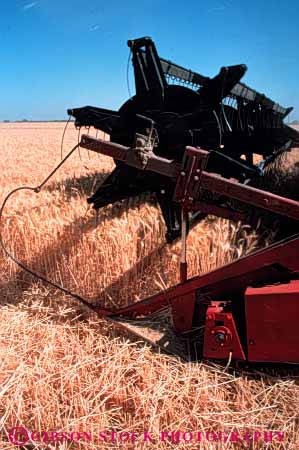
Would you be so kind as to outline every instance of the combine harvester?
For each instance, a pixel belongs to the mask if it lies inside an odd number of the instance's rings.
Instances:
[[[110,135],[110,142],[83,135],[80,142],[81,147],[115,158],[116,167],[94,194],[87,200],[97,209],[114,202],[148,191],[155,193],[161,208],[167,229],[166,239],[169,243],[181,236],[182,248],[180,268],[180,284],[137,303],[112,311],[90,304],[77,295],[72,295],[97,313],[167,351],[189,360],[202,358],[267,363],[299,363],[299,332],[297,328],[299,313],[299,233],[209,273],[187,279],[186,240],[189,227],[209,214],[243,222],[258,220],[261,210],[290,219],[294,223],[299,220],[299,202],[250,186],[250,180],[262,179],[265,168],[283,152],[296,148],[299,144],[299,133],[282,122],[292,108],[285,108],[240,82],[247,68],[243,65],[225,67],[212,79],[183,68],[159,57],[152,39],[146,37],[128,42],[132,55],[137,93],[117,111],[88,106],[69,110],[69,114],[75,118],[77,127],[94,127]],[[254,154],[261,155],[262,162],[254,165]],[[39,190],[56,170],[34,191]],[[59,165],[73,153],[77,145]]]

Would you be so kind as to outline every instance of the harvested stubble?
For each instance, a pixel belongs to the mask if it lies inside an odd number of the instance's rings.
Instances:
[[[7,440],[7,430],[21,424],[31,430],[88,431],[93,435],[91,441],[36,444],[29,448],[68,449],[164,449],[177,448],[184,449],[299,448],[299,394],[298,373],[283,372],[267,374],[231,372],[224,367],[201,363],[188,364],[158,352],[128,336],[57,292],[39,284],[20,271],[1,254],[1,323],[0,336],[1,368],[1,450],[14,448]],[[178,243],[171,250],[163,244],[165,231],[159,212],[153,201],[146,205],[142,199],[107,208],[100,213],[98,228],[93,213],[87,210],[85,198],[113,165],[110,159],[81,151],[82,162],[78,154],[69,161],[39,195],[22,193],[11,202],[5,216],[4,234],[15,254],[35,269],[90,299],[112,307],[128,304],[176,283],[180,247]],[[57,161],[63,124],[1,124],[0,165],[1,174],[0,199],[12,188],[22,184],[37,185]],[[259,243],[256,235],[248,226],[235,225],[223,220],[209,218],[193,229],[188,238],[188,255],[190,275],[201,273],[228,262],[257,247]],[[278,430],[285,433],[282,443],[250,442],[206,442],[201,445],[182,441],[176,445],[170,441],[162,442],[160,432],[183,431],[214,431],[218,432]],[[144,442],[142,438],[134,442],[98,442],[98,431],[150,432],[154,442]],[[69,148],[77,142],[77,133],[70,127],[66,133],[65,148]]]

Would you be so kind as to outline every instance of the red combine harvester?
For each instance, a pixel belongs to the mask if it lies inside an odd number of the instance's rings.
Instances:
[[[41,279],[69,294],[105,318],[171,353],[175,353],[188,360],[202,358],[269,363],[299,363],[299,331],[297,327],[299,316],[299,233],[209,273],[187,279],[186,238],[189,227],[209,214],[226,218],[230,220],[248,222],[248,216],[257,218],[262,210],[290,219],[294,225],[299,219],[299,202],[249,186],[248,180],[262,179],[265,167],[283,152],[299,147],[299,133],[287,126],[283,120],[293,108],[285,108],[239,81],[247,70],[245,65],[223,67],[214,78],[206,77],[159,57],[153,41],[147,37],[128,42],[132,55],[137,93],[117,111],[88,106],[69,110],[69,114],[75,118],[77,127],[94,127],[110,135],[110,142],[83,135],[80,144],[83,148],[113,157],[117,166],[88,201],[96,209],[146,191],[156,194],[167,229],[166,240],[170,243],[181,236],[182,248],[179,285],[134,304],[112,311],[88,303],[85,299],[38,275]],[[75,150],[76,145],[39,187],[29,189],[38,192],[54,173]],[[21,267],[33,275],[37,274],[23,265],[6,250],[1,237],[0,242],[5,251]],[[254,153],[265,159],[259,164],[254,164]],[[10,195],[24,187],[15,190],[7,196],[0,211],[0,217]]]
[[[299,221],[299,202],[272,194],[205,171],[210,152],[187,146],[181,167],[168,160],[155,156],[148,136],[139,137],[139,149],[131,148],[83,135],[81,141],[81,147],[113,157],[137,168],[142,168],[142,163],[137,155],[143,141],[143,151],[147,153],[147,166],[142,170],[149,170],[173,178],[176,182],[174,201],[180,203],[182,212],[182,251],[180,267],[180,284],[147,299],[115,311],[96,309],[100,314],[120,323],[131,331],[168,351],[190,359],[203,357],[221,360],[231,358],[238,361],[299,363],[299,334],[297,328],[297,323],[299,312],[299,235],[293,236],[209,273],[189,279],[187,278],[186,246],[187,214],[197,211],[238,220],[243,219],[240,212],[234,213],[229,210],[201,202],[201,193],[207,191],[285,216]]]
[[[299,314],[299,234],[207,274],[187,279],[186,246],[187,229],[209,214],[233,220],[254,223],[263,209],[294,220],[295,225],[299,217],[299,202],[249,187],[248,180],[262,179],[265,167],[283,152],[299,146],[299,134],[282,121],[293,108],[284,108],[240,81],[247,69],[244,64],[223,67],[214,78],[204,76],[159,57],[153,41],[147,37],[128,41],[134,68],[136,94],[115,111],[89,106],[69,110],[77,126],[92,126],[110,134],[111,143],[83,136],[80,146],[113,157],[117,166],[88,201],[97,209],[107,204],[148,190],[156,194],[167,228],[166,241],[170,242],[182,235],[181,283],[164,292],[114,312],[98,310],[103,314],[170,352],[176,353],[188,359],[201,357],[256,362],[282,362],[299,363],[299,334],[296,327]],[[259,164],[254,164],[254,153],[265,159]]]

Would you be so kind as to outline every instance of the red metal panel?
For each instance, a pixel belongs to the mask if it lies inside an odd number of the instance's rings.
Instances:
[[[245,298],[247,330],[248,360],[254,362],[286,362],[299,363],[299,329],[298,325],[299,313],[299,280],[294,280],[289,283],[258,288],[247,288]]]
[[[254,206],[260,207],[273,212],[298,220],[299,218],[299,202],[270,193],[247,185],[243,185],[236,181],[226,179],[213,173],[203,172],[201,178],[201,187],[203,188],[222,195],[226,195],[230,198],[233,198],[244,202]]]
[[[178,202],[184,202],[184,207],[188,208],[189,203],[192,204],[193,200],[193,191],[194,187],[198,190],[200,186],[200,179],[204,169],[205,169],[209,155],[209,152],[201,149],[196,149],[192,147],[186,147],[186,149],[180,172],[178,176],[175,190],[173,199]]]
[[[214,306],[210,306],[207,311],[205,327],[204,344],[203,356],[206,358],[223,359],[229,359],[230,353],[233,360],[245,360],[245,356],[240,342],[234,320],[231,312],[224,312],[222,307]]]
[[[145,169],[151,171],[173,178],[177,178],[181,169],[181,165],[170,160],[158,156],[153,153],[148,152],[146,167],[144,167],[142,159],[138,158],[138,153],[135,148],[127,147],[116,143],[94,138],[88,135],[82,135],[80,146],[87,149],[104,155],[113,157],[113,158],[124,162],[130,166],[135,167],[141,170]]]
[[[118,144],[112,142],[94,138],[88,135],[82,135],[80,143],[80,146],[87,149],[104,155],[109,156],[121,161],[126,161],[127,155],[129,148],[122,145]]]
[[[195,290],[185,295],[175,298],[172,302],[172,317],[173,327],[175,331],[180,332],[189,331],[192,327],[193,317],[194,313],[195,299]]]

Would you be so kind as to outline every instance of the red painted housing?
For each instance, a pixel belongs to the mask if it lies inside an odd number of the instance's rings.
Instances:
[[[298,324],[299,314],[299,280],[294,280],[289,283],[255,288],[250,287],[246,289],[245,300],[247,334],[248,360],[254,362],[286,362],[299,363],[299,328]]]
[[[224,311],[222,306],[213,305],[208,308],[206,316],[205,327],[204,343],[203,356],[206,358],[227,359],[230,355],[232,359],[239,360],[246,360],[238,334],[233,316],[231,312]]]

